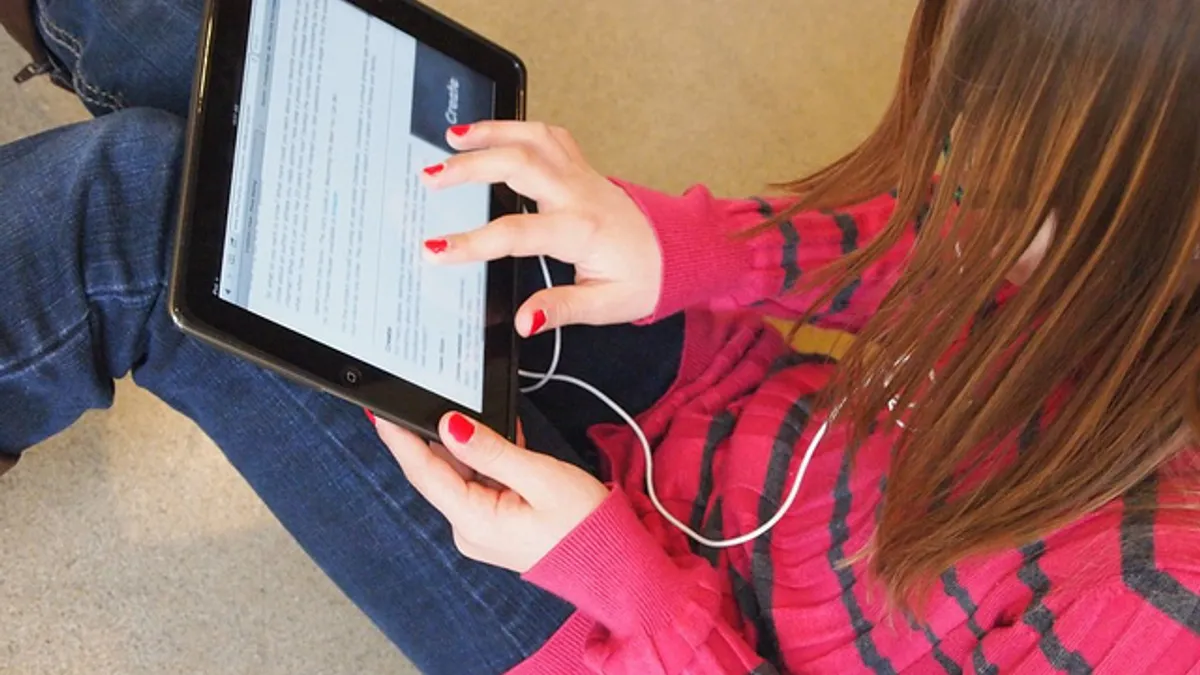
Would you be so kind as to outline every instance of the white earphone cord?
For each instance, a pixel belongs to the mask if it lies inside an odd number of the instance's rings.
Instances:
[[[751,532],[726,540],[711,540],[696,532],[675,517],[661,504],[654,485],[653,454],[649,441],[644,432],[631,415],[605,394],[592,385],[579,379],[556,373],[561,358],[562,338],[561,328],[555,328],[555,344],[550,366],[544,374],[519,369],[518,374],[527,379],[538,380],[533,384],[520,390],[524,393],[530,393],[540,390],[553,380],[574,385],[590,393],[614,411],[635,433],[642,447],[646,464],[646,485],[647,493],[656,510],[673,526],[698,543],[707,547],[717,549],[739,546],[752,541],[769,531],[780,522],[796,500],[805,474],[816,450],[827,431],[833,415],[829,416],[818,429],[812,438],[804,454],[788,495],[776,513],[768,520]],[[552,287],[553,283],[546,257],[539,257],[546,287]]]

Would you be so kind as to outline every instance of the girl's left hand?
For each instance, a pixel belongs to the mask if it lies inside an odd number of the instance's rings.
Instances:
[[[453,412],[442,419],[438,429],[447,453],[438,452],[418,437],[382,419],[376,425],[380,437],[389,448],[414,488],[447,518],[453,530],[456,547],[467,557],[522,573],[533,567],[606,499],[610,491],[594,477],[572,465],[512,444],[490,429]]]

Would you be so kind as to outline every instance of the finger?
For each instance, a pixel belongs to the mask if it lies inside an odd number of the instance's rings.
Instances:
[[[480,475],[476,478],[478,482],[485,487],[492,489],[498,492],[503,492],[509,489],[504,485],[492,479],[485,476]]]
[[[420,176],[429,188],[442,189],[465,184],[505,184],[518,193],[539,202],[559,202],[565,193],[565,187],[561,179],[561,171],[555,170],[546,158],[536,150],[527,145],[510,145],[479,150],[454,156],[442,163],[425,169]]]
[[[455,471],[460,476],[465,480],[469,481],[475,479],[477,474],[474,470],[467,466],[440,443],[433,443],[429,445],[431,453],[437,458],[447,462]]]
[[[461,478],[469,482],[476,482],[485,487],[500,492],[507,491],[507,487],[479,473],[461,461],[440,443],[431,443],[430,449],[434,456],[447,462]]]
[[[586,163],[582,150],[575,139],[566,129],[560,127],[552,126],[548,129],[562,147],[569,159],[579,163]]]
[[[469,494],[467,481],[446,461],[436,456],[427,443],[413,434],[385,420],[378,420],[376,427],[380,437],[394,456],[411,485],[448,519],[453,525],[471,518],[468,512]]]
[[[564,136],[570,137],[566,130],[535,121],[513,121],[497,120],[479,122],[474,124],[451,128],[447,133],[447,140],[452,147],[461,151],[467,151],[506,145],[527,145],[545,154],[548,158],[558,160],[566,158],[568,154],[561,141]]]
[[[582,227],[578,217],[562,212],[514,215],[504,216],[474,231],[445,237],[435,246],[426,245],[425,252],[430,260],[446,264],[490,261],[510,257],[524,257],[544,255],[568,262],[576,262],[579,252],[586,247],[587,228]]]
[[[514,320],[517,330],[522,336],[527,337],[570,325],[606,325],[639,319],[653,311],[652,307],[646,311],[631,306],[631,302],[613,283],[597,282],[591,283],[557,286],[537,292],[520,307]]]
[[[547,492],[547,487],[554,479],[551,465],[555,461],[543,455],[518,447],[490,429],[458,413],[450,413],[441,420],[439,432],[447,448],[459,459],[479,473],[510,488],[532,504]]]

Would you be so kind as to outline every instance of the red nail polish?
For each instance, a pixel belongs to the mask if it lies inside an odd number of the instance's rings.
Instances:
[[[445,163],[441,163],[427,167],[423,170],[426,175],[431,176],[437,176],[445,170]]]
[[[364,409],[364,413],[372,425],[377,425],[377,419],[373,412],[368,409]]]
[[[470,125],[454,125],[449,128],[450,133],[455,136],[460,137],[464,136],[470,131],[471,127]]]
[[[475,431],[475,427],[473,423],[465,417],[456,413],[452,414],[448,422],[448,431],[451,437],[459,444],[465,444],[469,442],[473,436]]]
[[[545,312],[539,309],[533,314],[530,332],[531,336],[536,334],[547,324],[547,317]]]
[[[443,239],[427,240],[424,245],[431,253],[436,255],[444,253],[449,247],[448,241]]]

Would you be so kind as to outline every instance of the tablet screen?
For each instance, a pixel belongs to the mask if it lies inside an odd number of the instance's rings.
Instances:
[[[240,107],[230,203],[218,293],[220,298],[473,410],[482,411],[487,267],[483,265],[440,267],[421,261],[422,241],[482,226],[490,214],[490,188],[479,184],[435,193],[420,186],[421,168],[443,162],[452,152],[443,139],[449,126],[493,117],[494,82],[343,0],[259,0],[254,2]]]

